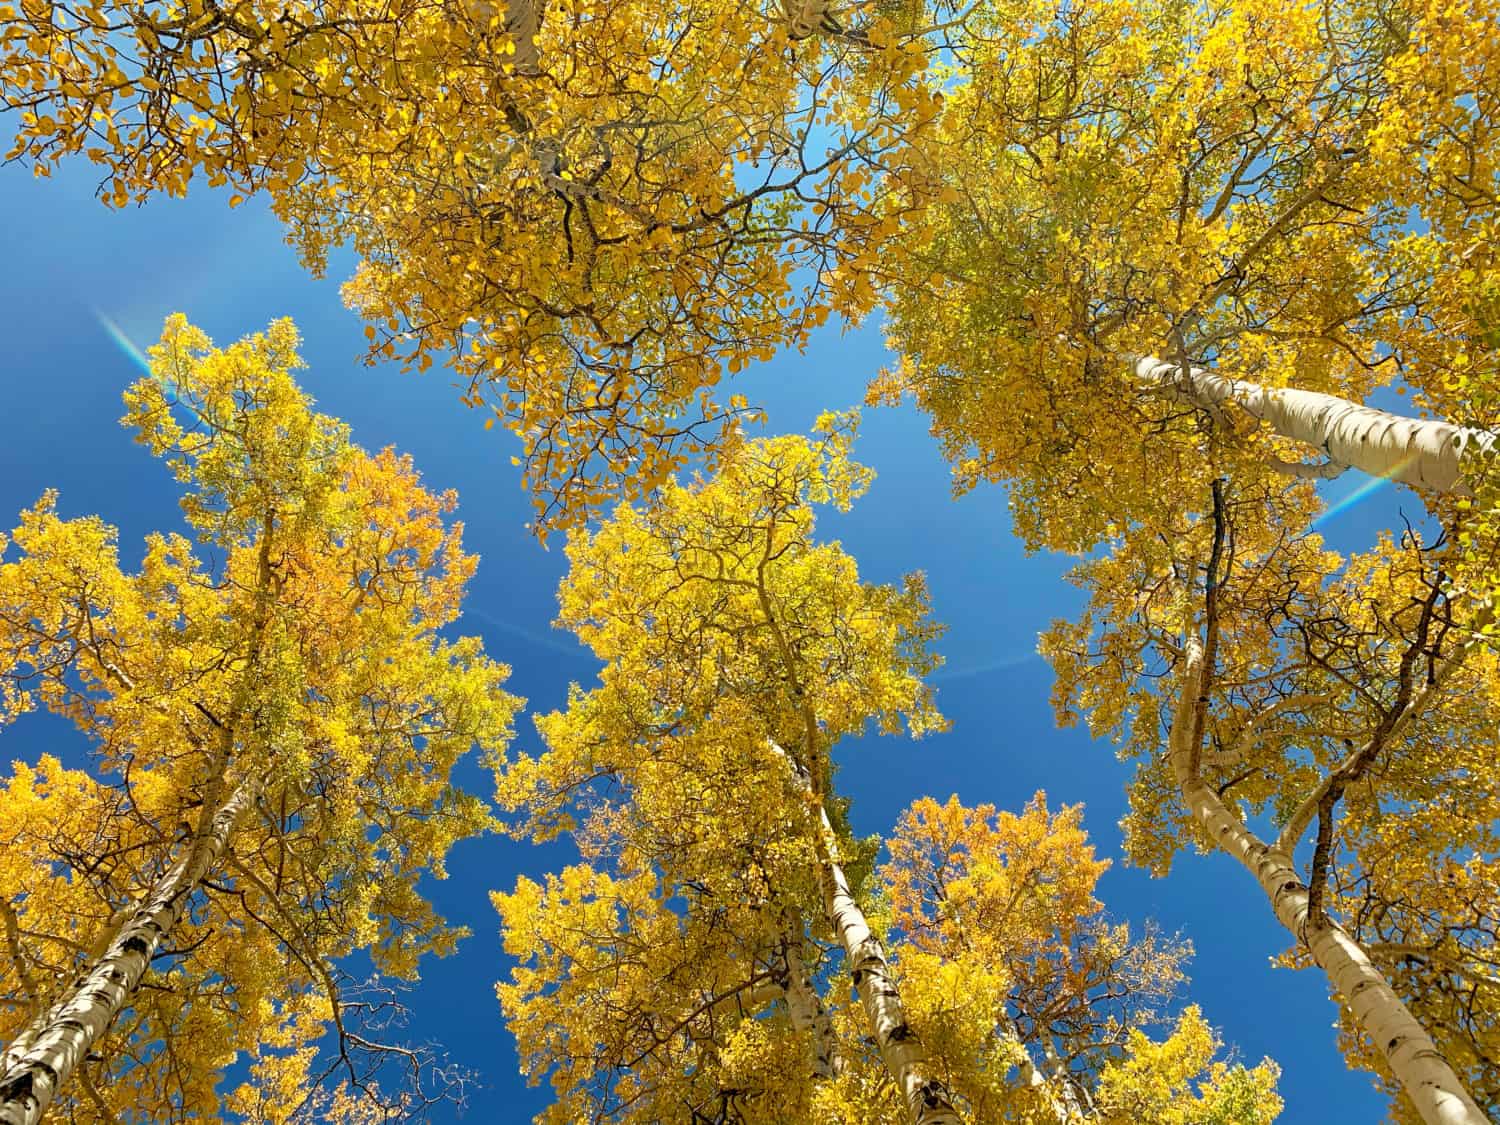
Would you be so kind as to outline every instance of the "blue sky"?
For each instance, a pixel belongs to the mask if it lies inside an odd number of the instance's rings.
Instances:
[[[562,703],[569,680],[590,681],[596,664],[568,635],[550,629],[562,552],[542,549],[522,530],[531,510],[510,462],[512,438],[482,429],[482,413],[463,410],[440,368],[419,376],[361,366],[362,326],[339,302],[337,288],[353,263],[337,259],[327,281],[313,281],[300,269],[274,218],[252,201],[232,212],[215,192],[115,213],[92,200],[93,170],[75,164],[51,180],[34,180],[20,167],[0,168],[4,232],[0,300],[9,324],[0,372],[0,528],[47,488],[58,488],[64,515],[98,514],[121,529],[122,561],[133,567],[147,531],[180,527],[176,488],[165,471],[119,427],[120,393],[137,374],[135,363],[105,327],[106,319],[142,346],[156,339],[165,315],[180,310],[222,344],[290,314],[304,335],[304,385],[371,450],[392,444],[413,456],[430,487],[458,489],[468,545],[481,556],[462,630],[484,636],[490,654],[515,668],[510,687],[542,712]],[[937,617],[948,624],[938,698],[954,729],[921,742],[872,738],[840,749],[874,767],[842,775],[857,832],[886,832],[911,798],[925,794],[1018,809],[1040,788],[1053,804],[1085,802],[1085,821],[1101,853],[1118,857],[1126,772],[1107,745],[1052,725],[1049,670],[1034,653],[1036,635],[1051,619],[1076,612],[1080,595],[1063,581],[1066,559],[1026,555],[1011,535],[1003,494],[988,488],[952,501],[946,470],[919,414],[907,409],[867,411],[857,455],[879,472],[871,493],[846,516],[825,518],[823,534],[840,537],[870,579],[888,581],[917,568],[928,575]],[[1106,907],[1139,928],[1148,918],[1195,943],[1190,996],[1247,1062],[1268,1054],[1281,1062],[1287,1124],[1378,1120],[1384,1107],[1368,1076],[1347,1071],[1335,1047],[1334,1010],[1320,974],[1270,969],[1287,939],[1249,878],[1227,856],[1184,857],[1166,881],[1116,864],[1101,883]],[[521,1122],[544,1103],[545,1091],[525,1090],[491,987],[505,970],[487,892],[556,865],[558,854],[490,838],[460,846],[447,881],[430,888],[441,911],[474,931],[456,956],[427,963],[413,1002],[413,1038],[443,1041],[456,1061],[480,1073],[467,1120]],[[877,332],[823,333],[804,356],[789,355],[747,373],[739,388],[768,407],[770,432],[804,430],[821,409],[854,405],[883,358]],[[63,723],[28,717],[0,735],[0,761],[82,753],[80,738]],[[1329,519],[1323,529],[1338,542],[1362,543],[1395,517],[1396,493],[1389,488]],[[461,780],[487,794],[487,777],[470,764]],[[536,749],[536,735],[523,716],[516,746]],[[1358,487],[1353,479],[1335,483],[1335,495]]]

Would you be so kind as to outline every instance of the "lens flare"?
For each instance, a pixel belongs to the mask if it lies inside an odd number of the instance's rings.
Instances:
[[[934,683],[967,679],[1018,668],[1040,658],[1039,653],[1031,652],[971,665],[941,668],[928,677]]]
[[[148,358],[127,334],[109,317],[95,308],[93,312],[96,319],[105,332],[119,348],[146,375],[152,374]]]
[[[1312,527],[1316,527],[1335,516],[1351,509],[1392,483],[1392,478],[1403,472],[1416,460],[1417,454],[1413,453],[1395,464],[1386,474],[1370,478],[1343,498],[1330,505],[1310,523]]]

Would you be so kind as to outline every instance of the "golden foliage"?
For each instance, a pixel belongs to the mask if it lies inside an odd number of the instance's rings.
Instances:
[[[433,1094],[421,1053],[386,1051],[371,1031],[395,993],[350,980],[337,961],[360,951],[382,976],[413,979],[423,955],[448,953],[462,934],[435,913],[417,886],[426,873],[440,877],[449,847],[490,827],[485,804],[452,785],[452,766],[476,745],[489,757],[501,754],[518,700],[499,689],[509,670],[485,658],[476,639],[443,640],[475,565],[449,516],[456,497],[426,491],[406,457],[363,452],[294,385],[297,335],[288,321],[221,351],[178,316],[151,352],[152,373],[128,391],[126,424],[177,473],[194,542],[178,534],[152,535],[135,574],[120,569],[113,530],[96,518],[61,519],[50,495],[23,515],[0,571],[0,662],[10,720],[40,706],[74,720],[93,747],[88,766],[15,763],[0,805],[0,879],[8,941],[0,966],[0,1035],[7,1039],[64,992],[185,845],[203,831],[232,788],[253,777],[258,796],[138,990],[67,1094],[71,1112],[83,1120],[241,1114],[256,1120],[306,1120],[305,1106],[355,1122]],[[330,1030],[347,1035],[348,1065],[310,1054]],[[222,1070],[242,1056],[255,1060],[248,1086],[224,1092]],[[389,1064],[397,1083],[378,1101],[375,1077]],[[316,1091],[329,1076],[352,1085],[341,1095]],[[280,1108],[268,1118],[250,1107],[268,1100]]]
[[[891,862],[874,871],[871,842],[820,838],[819,799],[839,810],[827,756],[836,741],[867,726],[920,733],[941,723],[920,677],[935,665],[926,648],[936,633],[917,585],[901,590],[864,584],[840,546],[814,540],[813,502],[845,506],[865,488],[870,474],[850,460],[848,423],[832,418],[813,440],[793,436],[744,444],[713,478],[666,486],[650,508],[624,508],[596,531],[572,536],[560,618],[606,662],[593,691],[573,690],[567,710],[538,720],[548,751],[507,769],[499,790],[517,831],[543,838],[570,832],[584,862],[493,897],[516,968],[497,991],[532,1082],[549,1078],[558,1098],[541,1120],[661,1121],[720,1115],[753,1122],[906,1122],[910,1113],[888,1075],[830,929],[819,869],[827,846],[855,873],[856,896],[889,904],[884,921],[908,1022],[962,1109],[977,1121],[1056,1122],[1070,1098],[1106,1120],[1173,1121],[1181,1106],[1234,1106],[1211,1120],[1251,1125],[1278,1113],[1273,1064],[1250,1070],[1211,1062],[1218,1044],[1194,1013],[1159,1046],[1145,1035],[1180,982],[1186,945],[1103,921],[1093,891],[1100,872],[1074,808],[1051,815],[1040,797],[1019,816],[918,799],[887,842]],[[1017,1083],[1014,1070],[1035,1051],[1037,1082]],[[869,769],[854,755],[843,770]]]

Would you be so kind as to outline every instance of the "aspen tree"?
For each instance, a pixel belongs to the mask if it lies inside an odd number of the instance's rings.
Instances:
[[[20,116],[16,152],[44,172],[74,152],[104,165],[111,201],[185,191],[195,171],[242,194],[264,189],[314,269],[332,245],[351,241],[365,261],[347,294],[367,319],[373,351],[421,366],[451,354],[467,404],[514,428],[545,525],[579,522],[610,497],[645,494],[693,455],[727,449],[751,402],[716,390],[724,376],[794,344],[831,316],[861,317],[886,299],[901,362],[873,393],[916,396],[954,460],[960,485],[1004,476],[1024,457],[1058,489],[1083,490],[1119,440],[1192,407],[1229,434],[1260,426],[1262,458],[1295,475],[1358,468],[1449,488],[1461,458],[1494,442],[1466,389],[1491,376],[1500,302],[1494,255],[1495,12],[1481,0],[1460,3],[1196,4],[990,0],[983,4],[727,4],[407,2],[374,13],[328,4],[163,7],[133,0],[74,10],[43,0],[0,6],[0,92]],[[1409,385],[1432,418],[1379,419],[1363,413],[1375,388]]]
[[[1496,54],[1493,4],[1170,5],[1093,0],[1061,12],[1042,4],[1006,5],[947,95],[929,155],[944,170],[946,202],[927,207],[886,261],[891,343],[901,357],[871,391],[875,397],[912,396],[929,414],[962,489],[986,480],[1011,481],[1024,535],[1068,550],[1085,550],[1163,504],[1201,509],[1210,472],[1201,468],[1201,432],[1288,480],[1328,478],[1348,470],[1408,483],[1432,498],[1473,492],[1495,451],[1494,410],[1482,391],[1495,381],[1499,283],[1493,260]],[[1415,410],[1405,414],[1371,398],[1385,389],[1412,394]]]
[[[1275,1117],[1274,1069],[1213,1069],[1214,1038],[1195,1015],[1168,1035],[1187,1071],[1168,1081],[1135,1037],[1181,978],[1182,947],[1098,923],[1091,893],[1099,872],[1072,810],[1052,817],[1040,802],[1019,819],[921,801],[898,829],[890,868],[871,873],[871,844],[850,838],[832,782],[830,751],[838,738],[874,725],[919,733],[942,723],[919,676],[933,666],[924,592],[914,576],[901,588],[861,584],[852,558],[813,537],[813,502],[846,506],[865,489],[870,474],[849,459],[849,421],[830,417],[816,440],[791,437],[746,443],[714,478],[665,488],[652,507],[622,509],[592,533],[570,536],[560,618],[606,662],[595,690],[574,689],[567,710],[539,720],[547,752],[515,762],[502,778],[501,802],[518,814],[514,831],[540,839],[568,831],[585,862],[496,896],[509,952],[521,962],[499,995],[533,1081],[550,1075],[559,1102],[542,1118],[911,1121],[1036,1119],[1071,1103],[1080,1119],[1113,1120],[1112,1082],[1141,1091],[1147,1071],[1188,1100],[1187,1083],[1200,1082],[1204,1104],[1247,1098],[1244,1122]],[[874,889],[885,883],[897,912],[888,922],[869,913]],[[1034,1052],[1030,1079],[1016,1090],[1007,1074]]]
[[[739,4],[723,0],[403,1],[377,8],[344,0],[172,4],[151,0],[109,0],[79,8],[49,0],[8,0],[0,6],[0,104],[16,112],[14,156],[44,173],[75,155],[102,168],[101,195],[115,207],[159,193],[182,196],[196,177],[232,190],[231,205],[264,193],[311,269],[322,272],[332,246],[349,244],[363,259],[345,295],[366,320],[371,358],[394,357],[415,368],[450,362],[477,424],[502,421],[521,438],[526,477],[548,522],[578,521],[611,493],[644,494],[692,455],[717,448],[752,407],[712,392],[723,375],[797,344],[838,309],[869,300],[868,285],[838,271],[842,261],[872,258],[925,189],[908,143],[939,111],[924,28],[951,15],[902,4]]]
[[[1371,1067],[1404,1096],[1395,1106],[1399,1120],[1477,1123],[1495,1103],[1493,937],[1483,915],[1496,852],[1494,811],[1500,783],[1492,764],[1495,653],[1484,632],[1489,610],[1444,572],[1455,556],[1411,533],[1348,558],[1326,549],[1316,532],[1288,529],[1286,493],[1217,481],[1207,516],[1166,515],[1177,534],[1130,535],[1111,553],[1078,568],[1091,600],[1083,621],[1056,625],[1043,644],[1058,673],[1057,706],[1064,722],[1086,713],[1095,732],[1113,734],[1136,765],[1126,846],[1134,860],[1165,874],[1178,850],[1193,844],[1225,852],[1249,870],[1294,940],[1286,961],[1323,968],[1340,1009],[1344,1048],[1352,1064]],[[1302,514],[1315,512],[1316,499],[1303,487]]]
[[[177,315],[151,352],[152,373],[128,390],[126,422],[183,484],[183,509],[194,536],[151,535],[139,572],[121,569],[113,530],[97,518],[62,519],[50,494],[23,516],[0,570],[0,665],[8,720],[40,707],[73,720],[92,745],[88,764],[15,763],[0,804],[0,889],[6,943],[0,962],[0,1120],[21,1125],[57,1104],[88,1121],[244,1114],[266,1097],[279,1108],[265,1120],[304,1120],[309,1106],[334,1120],[412,1112],[454,1090],[438,1058],[385,1036],[420,957],[449,952],[463,933],[438,917],[416,886],[425,873],[441,876],[447,849],[491,825],[485,804],[451,784],[452,765],[473,747],[501,754],[518,701],[499,689],[509,670],[487,659],[474,639],[442,640],[475,565],[448,516],[456,498],[425,490],[407,458],[363,452],[295,386],[297,333],[287,320],[221,351]],[[223,1068],[248,1055],[251,1077],[238,1090],[221,1090]],[[339,960],[358,951],[380,975],[362,984]]]
[[[892,257],[890,340],[901,356],[874,394],[913,397],[931,416],[960,488],[1004,480],[1027,541],[1089,557],[1077,574],[1093,597],[1086,617],[1050,635],[1061,715],[1119,735],[1142,768],[1132,792],[1132,857],[1164,872],[1173,853],[1195,839],[1244,855],[1263,845],[1301,906],[1276,905],[1292,932],[1291,962],[1326,964],[1345,934],[1381,980],[1333,969],[1348,1056],[1405,1092],[1398,1115],[1472,1122],[1493,1105],[1493,945],[1483,913],[1494,897],[1493,771],[1478,734],[1491,719],[1496,285],[1493,265],[1495,26],[1494,5],[1125,5],[1104,0],[1064,10],[1016,4],[947,97],[934,156],[951,189]],[[1369,552],[1339,557],[1310,528],[1321,506],[1309,483],[1353,470],[1417,488],[1433,526],[1449,529],[1442,551],[1393,535]],[[1213,552],[1208,529],[1231,519],[1230,545]],[[1416,400],[1410,416],[1389,410],[1391,389]],[[1400,1035],[1386,1035],[1394,1003],[1405,1008]],[[1168,716],[1195,708],[1173,740]],[[1270,815],[1277,839],[1255,840]]]

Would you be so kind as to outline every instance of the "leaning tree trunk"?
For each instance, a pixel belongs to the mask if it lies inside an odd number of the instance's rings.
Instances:
[[[165,936],[178,924],[189,898],[221,858],[242,817],[253,804],[260,784],[248,779],[240,783],[183,855],[135,906],[112,941],[65,996],[23,1030],[0,1057],[0,1125],[34,1125],[114,1019],[126,1008]]]
[[[870,1033],[884,1064],[908,1108],[912,1125],[963,1125],[944,1083],[927,1072],[928,1054],[918,1035],[908,1024],[898,988],[883,949],[852,894],[846,876],[835,857],[834,845],[836,838],[822,801],[817,797],[805,769],[772,740],[768,745],[787,762],[810,804],[814,822],[827,921],[844,948],[853,983],[866,1013]]]
[[[1134,376],[1140,384],[1182,403],[1213,411],[1231,402],[1282,436],[1319,449],[1336,465],[1351,467],[1371,475],[1441,492],[1466,492],[1465,476],[1482,456],[1495,451],[1500,435],[1488,430],[1400,416],[1327,394],[1293,388],[1268,388],[1254,382],[1226,377],[1204,368],[1184,365],[1149,356],[1134,361]]]
[[[813,1078],[825,1080],[832,1078],[843,1070],[843,1062],[835,1048],[831,1017],[818,994],[807,972],[804,947],[803,922],[800,911],[789,911],[780,934],[781,954],[784,964],[783,975],[777,982],[787,1005],[789,1020],[794,1030],[811,1034],[813,1049]]]
[[[1043,1101],[1058,1122],[1070,1125],[1079,1118],[1071,1088],[1064,1085],[1065,1092],[1062,1097],[1053,1089],[1048,1077],[1035,1063],[1015,1021],[1007,1015],[1002,1015],[1001,1028],[1020,1053],[1017,1069],[1022,1085]],[[1061,1080],[1065,1085],[1067,1080],[1062,1067],[1057,1067]]]
[[[1193,744],[1194,711],[1202,696],[1205,670],[1202,643],[1192,635],[1185,646],[1185,665],[1169,736],[1170,760],[1182,800],[1212,841],[1251,872],[1270,901],[1275,914],[1324,971],[1343,1004],[1380,1051],[1411,1102],[1427,1125],[1491,1125],[1422,1025],[1414,1018],[1359,943],[1337,923],[1313,920],[1309,907],[1309,891],[1289,857],[1263,843],[1198,775]]]
[[[866,1014],[869,1028],[883,1061],[909,1109],[913,1125],[960,1125],[961,1120],[942,1081],[927,1072],[928,1054],[917,1033],[908,1025],[900,994],[882,946],[853,897],[845,874],[827,846],[834,835],[821,802],[817,808],[823,839],[820,848],[825,907],[830,925],[843,945],[853,981]]]

